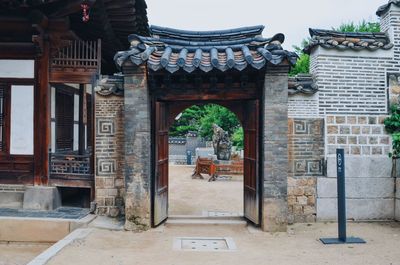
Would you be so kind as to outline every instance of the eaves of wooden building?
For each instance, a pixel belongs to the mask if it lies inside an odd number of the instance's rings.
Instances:
[[[86,1],[70,0],[0,0],[0,185],[21,184],[29,186],[44,186],[86,189],[84,193],[93,197],[94,171],[93,147],[94,115],[94,81],[99,74],[110,74],[116,71],[113,57],[116,52],[128,48],[129,44],[126,40],[127,35],[134,32],[143,35],[149,34],[145,0],[90,0]]]

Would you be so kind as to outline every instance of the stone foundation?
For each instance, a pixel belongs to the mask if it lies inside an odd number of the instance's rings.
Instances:
[[[61,195],[57,188],[55,187],[34,186],[30,186],[26,188],[24,195],[23,208],[24,209],[39,210],[43,210],[48,211],[53,210],[61,206]]]
[[[395,219],[398,221],[400,221],[400,178],[397,178],[396,181],[396,191],[395,208]]]
[[[25,190],[25,186],[21,185],[0,185],[0,208],[22,208],[23,206],[24,194]]]
[[[386,219],[393,219],[394,205],[394,178],[391,177],[391,169],[392,161],[388,157],[380,156],[346,156],[346,187],[347,209],[347,217],[357,220]],[[337,216],[336,165],[336,157],[331,156],[327,158],[327,177],[322,177],[318,178],[317,188],[318,192],[317,205],[317,212],[318,220],[336,220]]]

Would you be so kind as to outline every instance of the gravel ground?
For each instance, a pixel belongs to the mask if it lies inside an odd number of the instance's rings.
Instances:
[[[204,179],[192,179],[191,176],[194,170],[194,166],[181,166],[169,165],[169,215],[202,215],[203,211],[230,212],[242,215],[243,211],[243,176],[229,176],[232,178],[225,180],[219,180],[211,182],[208,182],[209,175],[203,174]]]
[[[25,265],[35,257],[51,246],[51,244],[27,243],[0,243],[0,265]]]
[[[249,264],[270,265],[320,265],[324,264],[333,265],[395,265],[400,264],[400,223],[382,223],[376,222],[374,223],[349,223],[348,228],[348,235],[359,236],[366,240],[368,244],[356,245],[332,245],[326,246],[319,242],[319,237],[330,237],[335,236],[337,227],[335,223],[298,224],[289,226],[288,233],[279,233],[271,234],[244,227],[230,226],[172,226],[140,233],[95,230],[86,239],[72,244],[62,251],[49,262],[50,265],[88,265],[92,264],[99,265],[197,265],[201,264],[224,265],[245,265]],[[232,237],[237,247],[237,251],[227,252],[208,252],[178,251],[173,249],[174,238],[186,236],[203,237]]]

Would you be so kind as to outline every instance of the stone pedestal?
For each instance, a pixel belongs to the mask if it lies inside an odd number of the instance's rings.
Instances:
[[[23,205],[23,209],[44,210],[53,210],[61,206],[61,195],[56,187],[33,186],[31,187],[26,187],[24,195]]]
[[[395,220],[400,221],[400,178],[396,178],[396,188],[395,205]]]

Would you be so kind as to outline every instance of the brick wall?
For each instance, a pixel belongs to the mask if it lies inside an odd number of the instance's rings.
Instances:
[[[318,116],[318,94],[310,95],[299,94],[297,95],[293,95],[289,96],[288,103],[288,116],[290,117],[305,118],[309,117],[313,118]]]
[[[107,215],[115,217],[124,213],[125,179],[124,178],[124,121],[123,117],[124,111],[124,98],[116,95],[102,96],[96,93],[95,115],[96,113],[95,140],[95,182],[97,209],[98,215]]]
[[[324,120],[316,118],[310,119],[291,118],[289,121],[289,161],[288,192],[289,222],[314,222],[316,219],[316,189],[317,177],[323,175],[324,163]]]
[[[387,58],[360,57],[356,52],[347,51],[327,54],[320,52],[322,48],[317,48],[312,57],[313,63],[311,69],[317,81],[319,89],[319,115],[336,114],[386,114],[388,110],[387,104],[386,70],[389,65]]]

